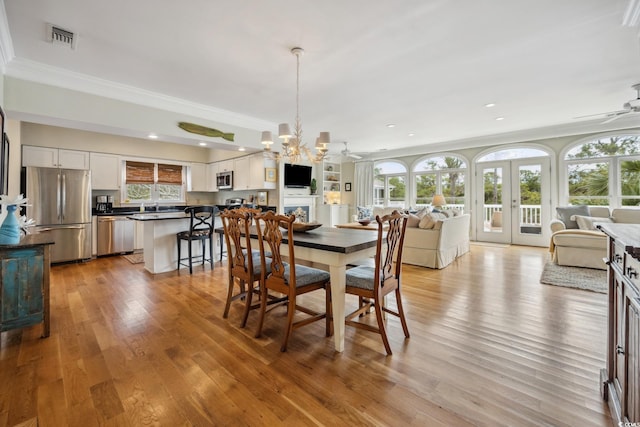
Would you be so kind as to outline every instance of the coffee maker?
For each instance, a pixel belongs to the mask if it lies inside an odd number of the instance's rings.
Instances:
[[[102,195],[104,196],[96,196],[96,211],[99,213],[110,213],[112,212],[113,204],[113,196],[106,196]]]

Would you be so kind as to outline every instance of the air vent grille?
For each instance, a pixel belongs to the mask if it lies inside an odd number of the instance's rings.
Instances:
[[[50,42],[57,45],[61,45],[70,47],[71,49],[75,49],[77,45],[77,34],[71,31],[67,30],[55,25],[49,24],[48,27],[48,38]]]

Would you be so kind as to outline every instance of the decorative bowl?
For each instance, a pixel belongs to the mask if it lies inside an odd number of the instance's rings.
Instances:
[[[318,228],[322,226],[322,224],[318,223],[308,223],[294,222],[292,227],[294,232],[305,232]],[[287,228],[286,224],[281,223],[281,227],[286,229]]]
[[[363,226],[366,226],[370,224],[371,222],[371,220],[369,219],[360,219],[362,220],[358,220],[358,223]]]

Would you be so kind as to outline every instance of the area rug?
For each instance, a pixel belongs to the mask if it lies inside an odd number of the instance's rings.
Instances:
[[[575,288],[602,293],[607,293],[607,272],[603,270],[576,267],[562,266],[550,262],[545,265],[540,279],[540,283],[558,286]]]
[[[126,259],[133,264],[145,263],[144,262],[144,254],[142,253],[133,253],[135,254],[124,255],[125,260]]]

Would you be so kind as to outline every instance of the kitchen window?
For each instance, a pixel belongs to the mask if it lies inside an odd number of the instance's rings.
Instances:
[[[184,196],[185,192],[184,183],[184,167],[181,165],[161,163],[152,163],[136,161],[125,161],[125,190],[123,195],[124,203],[184,202]]]

